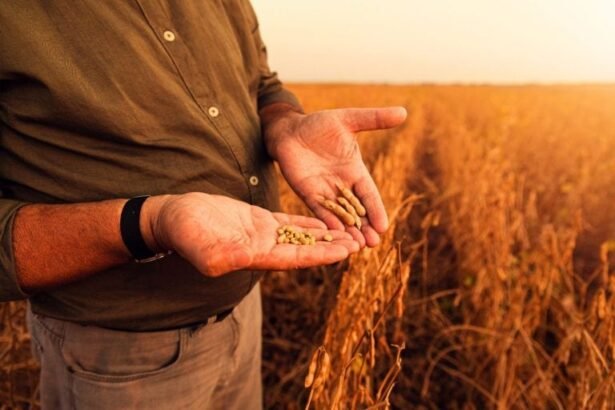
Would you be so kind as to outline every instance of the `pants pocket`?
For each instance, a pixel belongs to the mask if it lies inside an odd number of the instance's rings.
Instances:
[[[173,368],[180,361],[183,350],[183,333],[178,330],[174,331],[139,333],[116,331],[94,327],[69,324],[66,329],[64,341],[62,345],[61,354],[68,369],[75,377],[95,381],[111,383],[118,383],[132,381],[163,373]]]

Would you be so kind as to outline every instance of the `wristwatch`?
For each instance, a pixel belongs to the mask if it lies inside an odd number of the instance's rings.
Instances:
[[[121,213],[120,224],[120,230],[123,242],[137,263],[146,263],[158,260],[172,253],[172,251],[168,251],[156,253],[149,248],[145,242],[141,233],[140,226],[140,215],[142,207],[149,195],[144,195],[131,198],[125,203]]]

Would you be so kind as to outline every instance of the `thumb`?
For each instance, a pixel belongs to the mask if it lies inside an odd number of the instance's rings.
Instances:
[[[395,127],[403,123],[407,116],[407,110],[403,107],[386,107],[382,108],[357,108],[341,109],[339,113],[342,120],[349,128],[353,132],[376,130],[391,128]]]

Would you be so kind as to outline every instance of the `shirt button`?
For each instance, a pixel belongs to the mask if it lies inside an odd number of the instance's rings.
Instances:
[[[165,32],[164,30],[163,37],[165,41],[171,42],[175,41],[176,37],[174,33],[172,31],[166,30]]]
[[[219,113],[219,109],[217,107],[213,106],[208,108],[208,114],[213,118],[214,118],[218,117]]]
[[[249,183],[253,186],[257,186],[259,184],[259,180],[258,177],[253,175],[249,179]]]

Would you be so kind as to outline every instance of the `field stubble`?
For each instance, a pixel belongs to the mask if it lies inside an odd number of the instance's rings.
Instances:
[[[265,403],[267,408],[319,408],[483,409],[615,409],[615,217],[615,86],[510,87],[298,85],[292,87],[309,111],[346,106],[406,105],[411,115],[400,129],[360,135],[358,139],[364,157],[382,193],[392,224],[379,247],[363,251],[337,266],[292,272],[271,272],[264,280],[264,357]],[[0,335],[0,400],[5,407],[25,408],[36,401],[36,366],[29,354],[29,337],[24,325],[24,302],[1,304],[2,324]],[[282,181],[282,205],[288,212],[307,213],[305,208]],[[303,386],[310,366],[313,370],[310,389]]]

